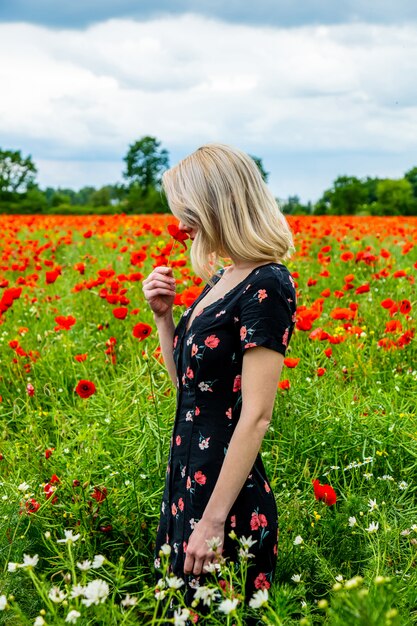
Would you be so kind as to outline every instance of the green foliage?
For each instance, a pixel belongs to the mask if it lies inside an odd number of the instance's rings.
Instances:
[[[37,169],[30,156],[22,157],[20,150],[15,151],[9,150],[2,150],[0,147],[0,199],[13,200],[15,195],[26,191],[30,185],[34,183],[36,173]]]
[[[249,155],[254,161],[258,167],[262,176],[263,180],[267,183],[269,176],[269,172],[266,172],[263,166],[262,161],[260,158],[252,155]]]
[[[168,152],[164,149],[160,149],[160,142],[154,137],[146,136],[130,145],[124,160],[126,164],[126,168],[123,173],[123,177],[128,180],[129,186],[135,185],[142,188],[145,194],[151,188],[159,189],[162,174],[169,166]]]
[[[380,215],[410,215],[414,214],[417,207],[417,201],[413,195],[413,188],[411,183],[408,179],[394,180],[386,179],[378,182],[377,187],[377,202]]]

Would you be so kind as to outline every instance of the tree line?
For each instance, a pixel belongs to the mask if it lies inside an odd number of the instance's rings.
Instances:
[[[0,213],[31,214],[53,214],[168,213],[169,209],[161,185],[162,173],[170,167],[168,152],[155,137],[145,136],[130,145],[124,159],[123,182],[98,187],[86,186],[77,191],[67,188],[40,188],[36,181],[37,169],[31,157],[22,155],[20,150],[0,150]],[[284,213],[296,215],[417,215],[417,167],[413,167],[399,179],[344,176],[337,177],[330,189],[325,190],[318,202],[303,204],[297,195],[277,200]],[[252,155],[266,183],[270,174],[264,170],[261,158]]]

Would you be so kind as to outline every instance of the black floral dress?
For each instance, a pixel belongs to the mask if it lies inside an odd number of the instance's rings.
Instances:
[[[241,391],[242,362],[245,351],[256,346],[264,346],[285,355],[294,327],[296,318],[296,294],[293,278],[284,264],[268,263],[254,269],[247,277],[218,300],[206,306],[194,319],[188,332],[186,328],[187,320],[196,305],[211,290],[208,283],[192,305],[183,314],[174,332],[173,353],[177,371],[177,407],[166,473],[166,478],[155,548],[155,568],[160,566],[159,551],[164,542],[171,546],[171,571],[185,581],[187,603],[191,604],[196,588],[203,583],[207,575],[185,575],[183,570],[187,543],[196,523],[201,519],[220,472],[229,444],[240,415],[242,402]],[[250,550],[254,557],[248,570],[247,594],[270,586],[275,572],[278,540],[278,515],[275,500],[259,453],[252,469],[226,520],[223,555],[237,562],[236,542],[227,537],[232,528],[238,536],[252,537],[256,542]],[[216,283],[224,272],[222,267],[213,278]]]

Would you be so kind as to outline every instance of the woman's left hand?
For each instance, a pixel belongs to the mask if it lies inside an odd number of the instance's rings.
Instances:
[[[195,526],[189,538],[186,551],[186,556],[184,564],[184,573],[198,575],[205,572],[204,567],[209,564],[216,561],[216,553],[207,545],[207,540],[218,539],[215,543],[219,546],[216,552],[221,553],[223,548],[224,534],[224,523],[207,521],[203,517]]]

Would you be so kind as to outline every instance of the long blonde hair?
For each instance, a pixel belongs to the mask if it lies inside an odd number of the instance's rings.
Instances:
[[[212,285],[211,277],[220,265],[219,258],[232,258],[255,263],[281,262],[291,257],[290,248],[295,249],[291,230],[274,197],[265,183],[256,162],[246,153],[234,147],[220,143],[207,143],[163,173],[162,184],[171,212],[188,227],[198,229],[191,248],[190,257],[194,273]]]

